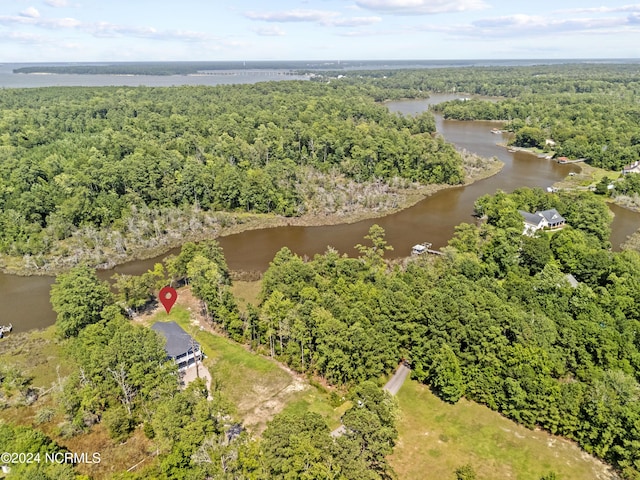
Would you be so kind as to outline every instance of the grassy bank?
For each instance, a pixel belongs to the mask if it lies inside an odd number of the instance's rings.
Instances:
[[[237,212],[208,212],[192,207],[181,209],[175,208],[156,211],[134,211],[124,224],[108,230],[98,230],[91,228],[81,228],[69,238],[57,243],[50,254],[15,256],[0,255],[0,268],[3,272],[18,275],[55,275],[81,263],[86,263],[100,269],[107,269],[126,262],[156,257],[189,241],[196,241],[230,235],[250,230],[289,225],[302,226],[318,226],[357,222],[365,219],[382,217],[412,206],[427,197],[443,189],[455,187],[451,185],[421,185],[398,179],[387,183],[375,181],[364,183],[357,183],[343,176],[322,175],[310,171],[301,189],[307,199],[304,213],[297,217],[285,217],[272,214],[257,214]],[[503,164],[496,159],[485,159],[463,151],[463,166],[467,185],[496,174],[501,170]]]
[[[398,424],[399,440],[390,461],[400,479],[421,479],[426,478],[453,479],[455,470],[466,464],[471,465],[480,480],[508,479],[529,480],[539,480],[542,475],[554,472],[559,480],[574,480],[613,479],[618,478],[609,467],[580,450],[574,443],[541,431],[532,431],[509,420],[486,407],[463,399],[454,405],[443,402],[431,393],[427,387],[414,381],[408,381],[399,392],[398,397],[401,412]]]

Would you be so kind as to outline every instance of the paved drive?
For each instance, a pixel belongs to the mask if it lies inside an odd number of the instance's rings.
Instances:
[[[389,391],[392,395],[396,395],[411,371],[408,367],[403,364],[401,364],[391,378],[383,388],[385,390]]]
[[[411,370],[402,363],[398,368],[394,374],[383,388],[383,389],[387,391],[392,395],[396,395],[400,389],[406,379],[409,375]],[[338,437],[342,435],[346,432],[344,425],[339,425],[341,426],[331,432],[331,437]]]

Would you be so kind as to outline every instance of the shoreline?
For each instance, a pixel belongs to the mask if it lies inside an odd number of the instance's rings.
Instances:
[[[477,172],[467,173],[464,183],[456,185],[440,184],[422,185],[415,189],[405,188],[397,190],[398,201],[396,206],[390,208],[372,209],[360,208],[352,212],[327,214],[323,215],[317,213],[305,214],[299,217],[287,217],[270,214],[261,214],[222,212],[211,212],[211,217],[222,216],[232,221],[232,225],[206,230],[179,238],[164,237],[162,244],[151,248],[140,249],[132,254],[119,256],[113,261],[91,266],[97,270],[108,270],[127,263],[146,260],[163,255],[187,242],[195,242],[238,234],[246,231],[287,226],[309,227],[314,226],[327,226],[356,223],[360,221],[384,217],[411,207],[442,190],[464,187],[498,174],[504,166],[504,162],[495,159],[482,159],[484,169]],[[0,259],[0,271],[7,275],[26,276],[55,276],[83,262],[78,260],[73,264],[49,269],[38,268],[35,257],[10,257],[2,255]],[[463,168],[468,165],[463,161]],[[481,159],[475,155],[476,160]]]
[[[568,176],[554,183],[552,187],[559,190],[570,191],[589,191],[589,187],[598,182],[603,176],[613,177],[612,182],[620,177],[620,173],[615,171],[606,170],[599,167],[594,167],[584,162],[571,163],[581,170],[573,176]],[[624,202],[622,198],[607,196],[605,199],[606,202],[631,211],[640,213],[640,205],[631,204]],[[510,146],[500,142],[498,145],[509,150],[513,150],[527,153],[535,156],[539,158],[545,158],[550,161],[556,161],[552,158],[548,158],[549,154],[543,156],[539,153],[530,148]],[[590,181],[590,185],[580,185],[580,182],[585,182],[588,178]],[[626,196],[620,196],[626,198]]]

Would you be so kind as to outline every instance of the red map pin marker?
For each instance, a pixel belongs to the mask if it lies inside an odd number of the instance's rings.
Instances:
[[[172,307],[175,303],[177,299],[177,291],[173,288],[169,286],[165,286],[160,290],[159,295],[159,299],[165,308],[166,312],[169,313]]]

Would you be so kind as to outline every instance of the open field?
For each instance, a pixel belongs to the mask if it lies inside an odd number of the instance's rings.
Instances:
[[[618,478],[610,468],[582,451],[574,443],[542,431],[532,431],[509,420],[484,406],[462,399],[455,406],[445,403],[432,394],[428,388],[414,381],[407,381],[400,391],[398,397],[401,412],[398,424],[399,440],[390,461],[400,479],[455,479],[454,470],[469,463],[475,471],[479,480],[511,479],[524,480],[539,480],[542,475],[554,472],[559,480],[609,480]]]
[[[262,283],[260,280],[254,281],[250,281],[234,280],[231,288],[231,292],[236,300],[240,311],[246,312],[249,304],[257,306],[258,302],[258,297],[262,287]]]

